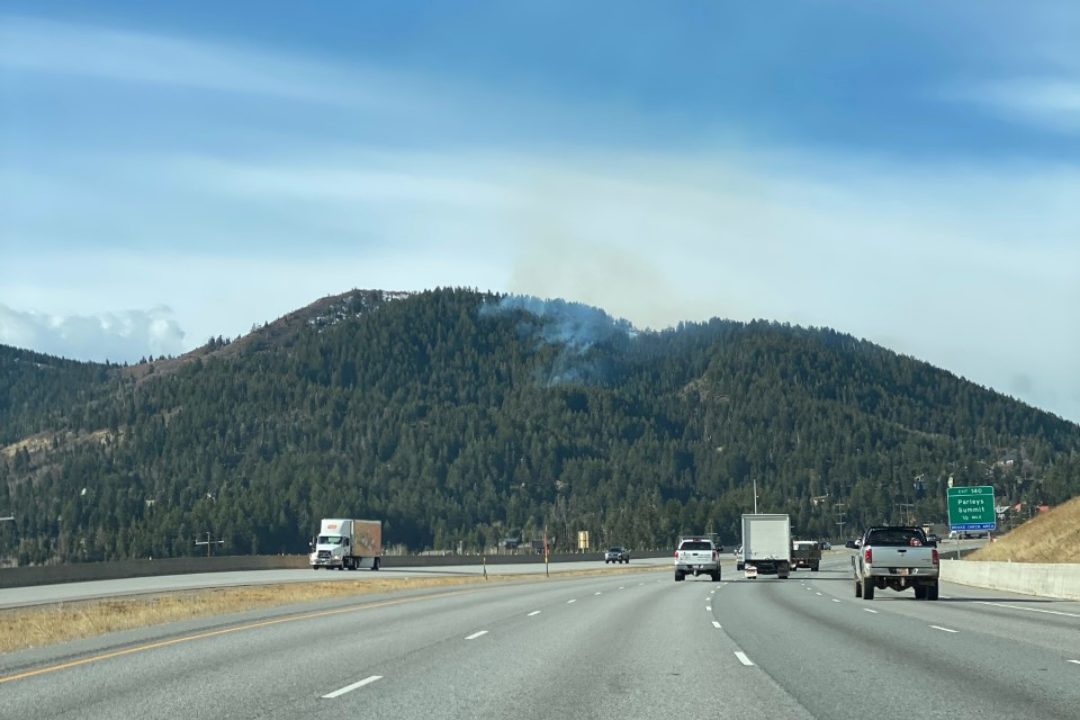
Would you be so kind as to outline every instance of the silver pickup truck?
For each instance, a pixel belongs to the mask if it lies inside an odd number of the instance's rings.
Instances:
[[[689,537],[681,540],[678,548],[675,552],[675,567],[674,578],[676,582],[683,581],[688,573],[696,577],[700,574],[708,574],[713,581],[721,581],[721,569],[719,555],[720,550],[709,537]]]
[[[870,527],[864,534],[852,559],[855,596],[872,601],[876,589],[890,588],[897,591],[913,588],[917,600],[938,600],[939,555],[937,548],[928,541],[920,527]]]

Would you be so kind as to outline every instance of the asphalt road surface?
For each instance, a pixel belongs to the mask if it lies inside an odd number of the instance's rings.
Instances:
[[[80,718],[302,718],[312,720],[350,718],[513,718],[517,720],[567,718],[850,718],[1047,719],[1080,717],[1080,603],[1014,595],[944,584],[939,602],[914,601],[912,592],[879,591],[873,602],[854,598],[846,556],[832,556],[818,573],[801,570],[784,582],[768,576],[749,582],[726,563],[723,583],[702,577],[675,584],[670,569],[407,593],[227,619],[208,620],[0,656],[0,717],[6,719]]]

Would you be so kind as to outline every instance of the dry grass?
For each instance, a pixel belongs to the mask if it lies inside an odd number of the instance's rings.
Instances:
[[[293,583],[186,591],[156,595],[73,602],[0,611],[0,653],[102,635],[111,632],[144,627],[174,621],[339,597],[359,596],[413,589],[480,584],[495,581],[538,581],[546,579],[541,574],[496,575],[489,572],[488,582],[481,576],[370,579],[366,580]],[[565,577],[640,571],[655,568],[638,566],[631,568],[554,572],[552,576]]]
[[[999,538],[994,542],[966,557],[970,560],[1027,562],[1032,563],[1080,563],[1080,496],[1033,518],[1027,522]]]

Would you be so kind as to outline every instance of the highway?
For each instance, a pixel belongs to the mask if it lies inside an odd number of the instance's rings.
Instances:
[[[0,715],[3,719],[86,718],[302,718],[313,720],[364,717],[410,720],[437,718],[864,718],[1047,718],[1080,718],[1080,603],[1027,597],[944,584],[940,602],[917,602],[911,592],[880,591],[873,602],[854,598],[846,555],[830,556],[820,573],[800,570],[788,580],[745,580],[726,562],[723,583],[700,578],[675,584],[668,569],[450,588],[314,604],[288,614],[264,610],[238,618],[193,621],[0,657]]]
[[[481,577],[485,571],[481,565],[472,565],[384,568],[377,572],[366,570],[351,571],[292,569],[182,574],[21,587],[0,589],[0,609],[134,595],[198,589],[288,583],[377,580],[381,579],[466,576]],[[537,574],[545,572],[543,564],[532,562],[517,564],[491,564],[486,568],[489,575]],[[564,562],[551,564],[551,573],[585,569],[595,570],[598,566],[597,561],[587,562]],[[651,566],[665,561],[654,559],[633,560],[636,565]]]

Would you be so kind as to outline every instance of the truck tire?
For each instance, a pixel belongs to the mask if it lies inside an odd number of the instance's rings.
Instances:
[[[742,562],[738,562],[737,565],[737,571],[741,571],[740,572],[744,570],[744,563]]]
[[[937,601],[939,598],[939,586],[937,582],[933,583],[933,584],[926,587],[926,599],[932,601]]]
[[[820,564],[816,562],[815,562],[811,568],[812,572],[818,572],[820,568]]]
[[[928,592],[928,586],[920,585],[916,585],[913,587],[916,600],[926,600]]]
[[[372,571],[379,571],[381,566],[381,559],[377,557],[373,559]]]
[[[721,571],[722,570],[718,569],[712,574],[712,580],[715,582],[720,582],[721,580]]]
[[[875,587],[872,581],[867,581],[863,583],[863,599],[868,600],[873,600],[875,592]]]
[[[861,598],[863,593],[862,583],[858,580],[854,580],[854,594],[856,598]]]
[[[679,582],[684,581],[685,575],[684,573],[679,571],[675,571],[675,573],[674,578],[676,582]]]

